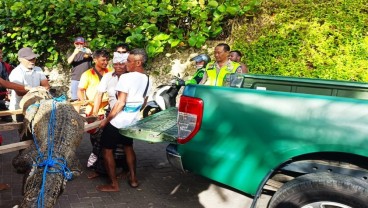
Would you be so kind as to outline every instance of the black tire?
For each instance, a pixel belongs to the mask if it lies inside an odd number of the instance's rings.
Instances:
[[[146,106],[143,110],[143,118],[145,118],[156,113],[160,111],[160,109],[156,107],[148,106]]]
[[[331,204],[336,203],[335,206],[325,206],[328,207],[344,207],[348,206],[354,208],[368,208],[368,183],[362,180],[348,176],[338,174],[326,173],[314,173],[301,176],[284,184],[274,195],[269,202],[269,208],[300,208],[307,205],[310,207],[317,207],[316,204],[326,202]]]

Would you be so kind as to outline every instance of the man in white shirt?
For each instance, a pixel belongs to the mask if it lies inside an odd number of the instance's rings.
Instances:
[[[113,65],[114,71],[108,73],[103,76],[97,88],[97,92],[94,99],[94,104],[92,112],[92,116],[98,116],[98,114],[104,93],[108,93],[109,104],[109,108],[112,109],[115,104],[117,100],[115,88],[121,75],[127,72],[126,65],[127,60],[129,53],[122,53],[114,52]],[[101,174],[106,174],[106,170],[103,162],[103,158],[101,146],[101,133],[97,131],[95,134],[91,134],[91,140],[93,144],[92,157],[96,159],[88,160],[87,166],[94,170],[94,172],[88,175],[89,180],[99,176]],[[117,166],[121,166],[126,170],[125,154],[123,150],[123,145],[119,144],[114,150],[114,158]],[[103,129],[98,129],[100,131]]]
[[[95,94],[94,102],[94,106],[92,114],[96,116],[98,115],[99,106],[100,106],[104,92],[108,94],[108,98],[109,106],[112,109],[115,104],[117,100],[116,96],[116,92],[115,88],[121,75],[127,72],[125,64],[126,64],[127,60],[129,54],[127,53],[122,54],[115,52],[114,51],[113,64],[114,71],[108,73],[103,76],[98,86],[96,96]]]
[[[101,144],[103,148],[104,161],[111,183],[111,184],[97,186],[96,189],[100,191],[109,192],[115,192],[120,190],[116,176],[116,166],[113,155],[113,150],[117,144],[123,144],[130,175],[128,176],[129,184],[133,188],[138,187],[138,181],[136,177],[136,158],[133,146],[133,140],[124,136],[119,133],[119,129],[132,124],[138,120],[140,111],[143,105],[145,105],[151,86],[149,79],[144,70],[144,65],[147,59],[147,53],[142,49],[134,49],[129,54],[126,65],[129,73],[121,75],[116,87],[117,95],[117,101],[107,118],[100,123],[100,128],[104,128],[101,139]]]
[[[9,76],[9,81],[29,87],[35,87],[42,86],[49,90],[50,86],[49,83],[45,75],[40,67],[35,66],[36,59],[39,55],[34,53],[30,47],[26,47],[18,50],[18,59],[20,63],[16,68],[12,70],[11,74]],[[15,110],[20,108],[19,103],[21,99],[27,92],[26,90],[12,90],[10,100],[9,106],[9,110]],[[13,116],[13,120],[18,121],[23,121],[23,115],[17,115]]]

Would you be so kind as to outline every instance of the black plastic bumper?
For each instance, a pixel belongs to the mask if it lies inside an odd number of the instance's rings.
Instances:
[[[167,158],[171,165],[177,169],[181,170],[181,171],[185,172],[182,162],[181,157],[177,150],[177,145],[175,144],[169,144],[166,149],[166,152]]]

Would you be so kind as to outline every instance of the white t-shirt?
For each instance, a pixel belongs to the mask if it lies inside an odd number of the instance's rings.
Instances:
[[[12,82],[26,86],[33,87],[37,87],[41,85],[41,81],[45,80],[47,79],[41,68],[36,66],[32,69],[28,69],[21,64],[14,69],[12,71],[9,76],[9,81]],[[20,108],[19,105],[20,100],[24,96],[18,96],[14,90],[12,90],[11,93],[10,101],[9,106],[9,110],[15,110]]]
[[[108,100],[111,110],[115,104],[117,100],[116,96],[116,92],[115,88],[117,84],[119,79],[117,75],[114,75],[114,72],[109,72],[103,76],[98,86],[97,91],[103,93],[107,92],[108,96]]]
[[[116,91],[127,93],[126,104],[123,110],[116,115],[110,122],[110,123],[117,128],[125,127],[134,123],[139,119],[139,115],[140,109],[144,101],[143,95],[147,85],[148,80],[148,76],[144,74],[137,72],[132,72],[121,75],[119,80],[115,88]],[[146,96],[150,93],[152,83],[149,81]]]

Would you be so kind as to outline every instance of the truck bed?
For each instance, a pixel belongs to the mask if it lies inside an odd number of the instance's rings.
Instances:
[[[177,116],[178,110],[175,106],[164,111],[159,112],[153,115],[139,121],[133,125],[122,129],[120,129],[120,133],[126,136],[136,139],[154,143],[163,142],[167,142],[176,143],[177,133],[178,133],[177,128]]]
[[[224,86],[239,88],[243,88],[260,90],[277,91],[283,92],[298,93],[320,95],[330,96],[351,98],[368,100],[368,85],[367,83],[332,80],[319,79],[303,78],[289,77],[275,76],[257,75],[245,74],[230,74],[225,77]]]
[[[337,97],[341,97],[357,99],[368,100],[368,84],[364,83],[333,80],[289,77],[262,75],[244,74],[230,74],[225,77],[224,86],[235,88],[241,88],[259,90],[285,92],[318,95]],[[176,123],[177,119],[177,108],[175,107],[158,113],[154,115],[139,121],[133,125],[120,130],[120,133],[132,138],[153,143],[164,142],[176,143],[177,133],[177,127]]]

